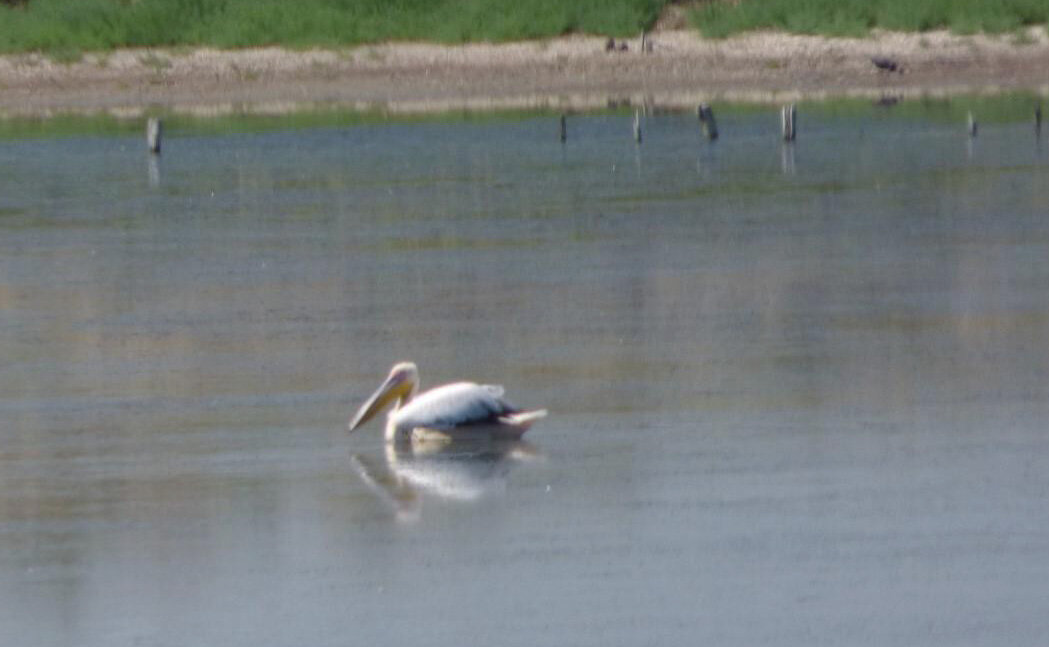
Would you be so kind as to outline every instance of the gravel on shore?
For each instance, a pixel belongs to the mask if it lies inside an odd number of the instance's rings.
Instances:
[[[685,107],[716,100],[768,102],[839,96],[899,97],[1026,90],[1049,96],[1049,36],[1042,26],[1018,34],[957,36],[943,31],[915,34],[876,32],[866,39],[850,39],[757,32],[722,40],[704,39],[692,30],[670,29],[650,33],[651,51],[642,52],[640,38],[617,41],[611,52],[606,37],[571,36],[535,42],[449,46],[415,43],[390,43],[335,50],[294,51],[277,48],[225,51],[209,49],[128,50],[86,55],[78,62],[59,63],[38,54],[0,56],[0,115],[42,116],[74,112],[135,116],[152,109],[210,115],[237,112],[277,113],[322,106],[402,112],[428,112],[455,109],[543,108],[571,110],[627,103]],[[888,59],[896,69],[879,69],[873,58]]]

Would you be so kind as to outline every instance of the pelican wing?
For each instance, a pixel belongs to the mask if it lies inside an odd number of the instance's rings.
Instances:
[[[497,422],[500,416],[514,413],[518,410],[501,398],[505,390],[500,386],[460,382],[435,388],[418,396],[393,414],[396,425],[401,428],[411,428],[422,427],[431,429],[444,430],[467,425]]]

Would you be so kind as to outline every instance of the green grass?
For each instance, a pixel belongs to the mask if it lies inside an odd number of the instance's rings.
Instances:
[[[129,47],[210,46],[229,49],[280,44],[292,48],[345,46],[392,40],[423,40],[449,43],[533,39],[576,33],[627,36],[650,27],[670,0],[24,0],[0,0],[0,53],[42,51],[64,62],[75,62],[82,52]],[[862,36],[874,27],[915,32],[945,27],[961,33],[1017,31],[1025,26],[1049,23],[1049,0],[708,0],[691,12],[693,24],[706,36],[719,37],[751,29],[775,29],[804,33]]]
[[[737,3],[720,0],[714,0],[691,12],[692,23],[707,37],[723,37],[746,30],[765,29],[781,30],[798,33],[843,36],[864,36],[873,28],[903,31],[923,31],[946,28],[958,33],[990,32],[995,33],[1014,31],[1026,26],[1049,24],[1049,0],[741,0]]]
[[[296,47],[332,47],[390,40],[424,40],[453,43],[484,40],[499,41],[548,37],[575,32],[631,36],[652,25],[667,0],[179,0],[29,0],[24,6],[12,7],[0,3],[0,52],[100,51],[123,47],[153,47],[182,45],[233,48],[273,45]]]

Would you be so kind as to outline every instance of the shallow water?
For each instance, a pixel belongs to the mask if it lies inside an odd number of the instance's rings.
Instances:
[[[774,113],[719,114],[722,140],[710,145],[689,116],[649,117],[640,148],[631,140],[629,115],[573,117],[563,146],[551,118],[379,125],[252,134],[169,137],[162,158],[149,160],[139,137],[73,137],[3,142],[0,151],[0,643],[24,645],[713,644],[1037,645],[1049,631],[1049,246],[1049,160],[1027,124],[984,126],[974,142],[956,125],[913,117],[804,115],[797,144],[781,147]],[[348,436],[347,418],[400,358],[418,362],[424,386],[465,378],[504,384],[513,402],[552,410],[520,446],[399,455],[384,448],[378,421]]]

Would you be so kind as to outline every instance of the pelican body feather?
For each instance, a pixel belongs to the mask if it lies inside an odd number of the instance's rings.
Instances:
[[[502,386],[460,382],[439,386],[416,396],[418,385],[418,370],[415,364],[407,361],[394,365],[386,380],[361,407],[348,424],[352,432],[391,403],[395,408],[388,414],[385,436],[388,443],[403,440],[454,440],[468,438],[517,439],[536,421],[546,415],[546,410],[521,411],[503,398],[504,390]]]

